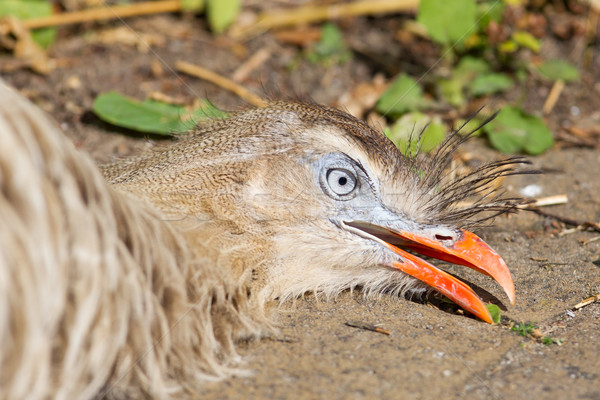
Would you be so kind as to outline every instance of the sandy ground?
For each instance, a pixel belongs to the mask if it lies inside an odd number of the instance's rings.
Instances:
[[[488,278],[461,267],[448,266],[448,270],[470,283],[483,298],[506,304],[503,325],[492,326],[451,310],[445,311],[431,304],[387,297],[365,300],[360,292],[346,293],[327,303],[308,295],[273,312],[281,328],[281,336],[238,345],[244,371],[251,374],[205,385],[206,399],[261,398],[283,399],[298,398],[400,398],[405,399],[448,398],[501,399],[600,399],[600,358],[597,351],[600,338],[600,302],[567,314],[577,302],[600,291],[600,240],[591,242],[599,233],[578,231],[560,236],[564,226],[553,226],[549,219],[525,212],[515,216],[498,218],[493,227],[476,231],[507,260],[516,284],[517,304],[511,307],[498,286]],[[221,106],[235,108],[241,105],[238,99],[209,84],[187,77],[178,77],[168,69],[179,58],[228,74],[241,62],[227,42],[219,42],[197,27],[199,21],[181,21],[171,16],[131,21],[133,30],[167,34],[166,44],[144,53],[123,44],[102,45],[64,31],[51,55],[66,61],[60,69],[45,77],[22,71],[4,75],[6,79],[52,115],[71,139],[99,162],[134,153],[154,143],[139,135],[117,133],[90,114],[91,102],[98,93],[115,89],[140,99],[154,89],[191,100],[194,96],[208,97]],[[512,193],[532,184],[538,184],[541,196],[566,193],[570,203],[548,211],[585,221],[600,220],[600,153],[595,149],[554,149],[532,160],[537,168],[554,168],[558,173],[513,177],[505,182]],[[264,88],[288,95],[304,93],[323,103],[331,103],[356,82],[369,80],[372,69],[359,59],[329,71],[303,62],[291,73],[285,68],[296,51],[280,45],[267,35],[246,44],[248,52],[270,45],[274,54],[260,73],[244,84],[258,92]],[[576,105],[581,112],[577,122],[599,124],[600,93],[583,82],[566,91],[549,123],[556,128],[563,120],[572,120],[571,107]],[[512,322],[534,322],[543,335],[563,341],[563,346],[543,344],[530,337],[521,337],[507,327]],[[391,332],[390,336],[347,326],[350,320],[376,324]],[[492,158],[501,157],[477,138],[465,149]],[[164,72],[157,77],[150,66],[159,59]],[[547,94],[547,88],[531,87],[531,93]],[[321,84],[325,74],[330,74],[328,87]],[[530,104],[540,103],[539,96],[531,95]]]

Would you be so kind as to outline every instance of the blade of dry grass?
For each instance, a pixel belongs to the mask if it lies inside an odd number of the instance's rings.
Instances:
[[[64,13],[60,13],[49,16],[30,19],[23,21],[23,26],[29,29],[33,29],[89,22],[124,18],[128,17],[152,14],[180,11],[182,6],[180,0],[163,0],[161,1],[150,1],[120,6],[105,7]]]
[[[249,38],[271,29],[301,25],[352,16],[394,13],[406,11],[416,10],[420,0],[377,0],[377,1],[365,0],[352,2],[319,6],[310,5],[283,10],[274,10],[266,11],[258,15],[255,21],[248,25],[234,25],[230,31],[231,36],[237,39]]]
[[[267,105],[267,101],[235,82],[225,77],[214,72],[194,64],[180,60],[176,62],[176,70],[187,74],[210,82],[218,86],[235,94],[256,107],[263,107]]]

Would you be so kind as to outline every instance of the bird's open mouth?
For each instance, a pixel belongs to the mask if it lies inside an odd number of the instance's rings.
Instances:
[[[503,288],[512,305],[515,301],[514,284],[510,273],[503,259],[481,239],[471,232],[461,230],[459,239],[450,238],[442,235],[436,235],[432,238],[410,232],[400,232],[362,221],[354,221],[343,223],[355,232],[377,241],[397,254],[402,258],[398,261],[394,261],[391,266],[416,278],[436,289],[460,306],[488,323],[493,323],[492,318],[486,306],[469,286],[424,260],[404,250],[409,249],[417,253],[451,263],[463,265],[490,276]]]

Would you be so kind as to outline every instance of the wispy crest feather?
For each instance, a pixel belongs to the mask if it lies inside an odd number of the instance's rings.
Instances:
[[[423,201],[423,210],[425,215],[431,216],[433,222],[459,226],[463,228],[484,225],[500,214],[516,211],[518,206],[528,203],[524,199],[517,197],[503,197],[504,192],[494,193],[489,191],[489,186],[494,180],[517,174],[538,173],[533,170],[523,170],[519,167],[532,164],[528,160],[520,156],[487,163],[465,175],[455,178],[449,169],[454,154],[461,145],[468,140],[485,125],[496,117],[497,112],[487,118],[477,127],[466,133],[461,132],[469,122],[479,114],[481,108],[461,126],[450,134],[438,148],[432,157],[427,158],[418,153],[407,156],[408,162],[412,164],[409,170],[420,175],[417,186],[422,197],[427,196]],[[420,143],[425,128],[417,136],[416,140]]]

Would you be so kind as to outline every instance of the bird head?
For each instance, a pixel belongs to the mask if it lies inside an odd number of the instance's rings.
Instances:
[[[463,208],[456,203],[477,194],[489,182],[500,176],[510,174],[521,159],[513,159],[484,166],[459,180],[447,180],[444,174],[450,154],[461,139],[456,135],[444,144],[432,160],[425,162],[403,156],[392,142],[366,124],[338,110],[310,104],[276,103],[264,108],[237,113],[229,118],[201,125],[174,145],[104,168],[105,174],[117,188],[152,203],[169,220],[186,231],[198,253],[248,287],[248,292],[261,302],[272,299],[286,300],[310,292],[332,296],[348,288],[361,287],[367,294],[387,292],[401,294],[433,288],[483,320],[492,323],[491,316],[482,301],[468,286],[416,254],[466,266],[491,277],[499,283],[513,304],[515,298],[513,282],[509,270],[500,256],[473,233],[463,229],[485,211],[502,212],[515,206],[514,200],[481,200]]]

